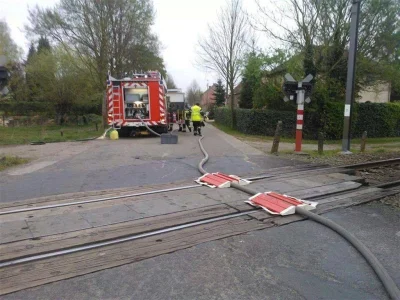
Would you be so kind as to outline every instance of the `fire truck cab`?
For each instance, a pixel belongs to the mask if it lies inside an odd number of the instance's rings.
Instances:
[[[117,79],[108,74],[107,79],[107,97],[106,101],[107,105],[108,124],[119,131],[120,136],[134,136],[139,134],[148,133],[146,126],[159,133],[168,133],[167,106],[166,95],[167,87],[164,79],[160,73],[156,71],[150,71],[145,73],[133,74],[132,77],[126,77],[122,79]]]

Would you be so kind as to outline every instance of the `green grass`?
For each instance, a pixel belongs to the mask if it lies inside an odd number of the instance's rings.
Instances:
[[[218,124],[214,122],[212,125],[224,132],[240,139],[245,139],[249,141],[272,141],[274,136],[251,135],[242,133],[236,130],[224,125]],[[396,143],[400,143],[400,137],[384,137],[382,138],[367,138],[367,144],[379,144]],[[325,140],[323,144],[336,145],[341,145],[342,141],[340,140]],[[289,138],[281,137],[280,142],[295,143],[295,138]],[[303,144],[316,144],[319,142],[316,140],[309,140],[303,139]],[[352,144],[360,144],[362,139],[358,138],[356,139],[352,139]],[[398,147],[396,144],[392,147]],[[392,146],[387,145],[391,148]]]
[[[224,125],[218,124],[214,122],[212,125],[224,132],[240,139],[241,138],[251,141],[263,140],[266,141],[271,141],[273,140],[273,136],[252,135],[242,133],[236,130]],[[291,138],[287,138],[281,137],[280,141],[283,142],[294,143],[295,139]],[[317,141],[308,141],[311,143],[317,143]]]
[[[101,136],[102,132],[100,128],[97,132],[94,125],[80,126],[65,126],[49,125],[47,126],[39,126],[17,127],[0,127],[0,145],[7,145],[28,144],[31,142],[36,142],[40,141],[45,142],[61,142]],[[63,136],[61,136],[61,131],[63,131]]]
[[[2,171],[7,168],[15,166],[29,162],[29,159],[17,157],[3,156],[4,157],[0,157],[0,171]]]
[[[381,138],[367,138],[367,144],[377,144],[394,143],[400,143],[400,137],[383,137]],[[352,143],[359,144],[361,143],[361,139],[357,138],[358,139],[352,139]]]
[[[379,148],[372,151],[375,153],[385,153],[386,151],[387,150],[383,148]]]

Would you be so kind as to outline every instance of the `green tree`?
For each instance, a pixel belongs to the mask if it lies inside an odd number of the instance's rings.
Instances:
[[[262,68],[264,64],[262,55],[258,55],[254,52],[250,52],[247,56],[244,69],[242,72],[242,86],[240,94],[239,107],[248,109],[253,108],[253,103],[254,93],[256,89],[260,86],[262,75]]]
[[[41,53],[43,51],[51,51],[51,46],[49,40],[45,37],[40,37],[39,41],[38,39],[37,53]]]
[[[258,5],[259,13],[259,22],[255,22],[259,29],[265,32],[284,45],[294,54],[303,56],[303,63],[304,73],[315,74],[316,81],[321,81],[325,86],[330,99],[343,101],[347,67],[347,54],[349,35],[350,13],[351,1],[345,0],[283,0],[267,7],[259,0],[255,0]],[[359,32],[359,40],[356,83],[358,88],[374,84],[383,80],[392,82],[394,74],[392,67],[395,53],[398,48],[398,38],[394,33],[399,31],[400,25],[400,2],[396,0],[362,0]],[[280,30],[276,30],[271,24],[279,26]]]
[[[36,89],[33,87],[33,83],[29,73],[25,75],[26,79],[27,90],[27,96],[28,100],[32,100],[35,99],[34,90]],[[29,66],[32,62],[37,53],[36,48],[33,42],[31,42],[28,52],[28,53],[26,61],[26,66]]]
[[[35,55],[36,53],[36,49],[34,44],[33,41],[30,45],[28,52],[26,63],[29,64],[29,63]]]
[[[217,83],[215,85],[215,89],[213,95],[215,99],[215,105],[220,106],[224,106],[226,98],[225,92],[225,88],[223,84],[221,79],[218,79]]]
[[[164,63],[160,55],[160,43],[156,35],[151,31],[155,15],[152,0],[104,0],[94,1],[72,0],[63,0],[53,8],[43,9],[37,6],[29,11],[29,18],[30,24],[27,28],[29,32],[39,36],[45,36],[52,42],[61,44],[70,54],[74,59],[79,60],[80,64],[90,70],[90,74],[96,81],[96,89],[104,92],[105,84],[105,76],[109,70],[113,76],[121,78],[141,70],[160,70],[165,77]]]
[[[23,63],[19,62],[14,62],[10,67],[11,77],[9,81],[9,88],[10,92],[9,96],[15,101],[26,101],[26,100],[29,96],[29,91],[25,78],[25,69]]]
[[[89,80],[88,81],[90,70],[79,67],[75,62],[78,62],[77,57],[73,57],[69,52],[65,51],[62,46],[54,48],[52,52],[44,51],[36,54],[33,58],[31,63],[26,67],[26,71],[32,80],[34,89],[33,91],[36,96],[36,100],[50,103],[49,110],[55,112],[57,123],[62,123],[65,114],[71,113],[74,105],[85,103],[90,103],[96,100],[99,95],[94,93],[94,82]]]

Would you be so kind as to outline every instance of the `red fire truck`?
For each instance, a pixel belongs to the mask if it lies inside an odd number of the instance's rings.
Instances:
[[[159,133],[168,133],[167,108],[166,95],[167,87],[164,79],[160,73],[156,71],[150,71],[146,73],[135,74],[130,77],[119,79],[114,78],[110,75],[107,76],[107,97],[106,101],[107,105],[108,120],[108,124],[119,131],[120,136],[133,136],[147,131],[144,123],[153,130]],[[144,121],[142,122],[139,117]]]

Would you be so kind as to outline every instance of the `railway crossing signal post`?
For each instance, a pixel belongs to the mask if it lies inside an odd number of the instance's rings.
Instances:
[[[295,152],[301,152],[302,142],[302,132],[304,121],[304,103],[311,103],[310,95],[312,88],[311,81],[314,77],[310,74],[306,76],[303,80],[297,82],[289,73],[284,76],[284,84],[283,88],[285,95],[284,100],[285,102],[296,99],[297,105],[297,110],[296,133]]]

